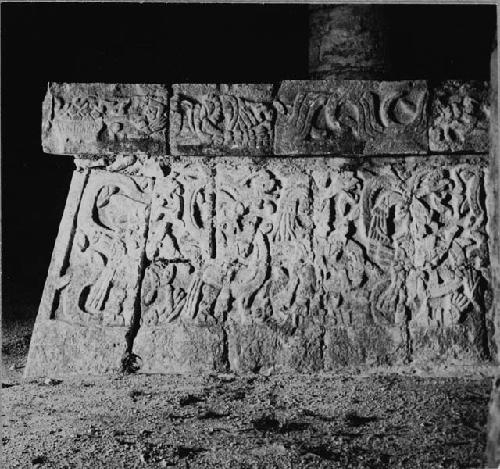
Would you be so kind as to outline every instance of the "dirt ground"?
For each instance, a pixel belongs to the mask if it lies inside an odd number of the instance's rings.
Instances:
[[[465,370],[442,369],[438,372],[415,368],[367,371],[363,370],[315,375],[246,375],[218,374],[199,376],[159,375],[114,375],[103,377],[87,376],[25,380],[22,376],[33,321],[26,320],[4,326],[2,376],[2,426],[3,468],[145,468],[149,467],[216,468],[485,468],[484,457],[488,405],[493,369],[465,369],[467,376],[459,378],[456,374]]]

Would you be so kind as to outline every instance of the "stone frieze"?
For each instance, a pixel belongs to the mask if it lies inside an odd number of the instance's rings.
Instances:
[[[273,156],[304,156],[319,155],[336,157],[349,156],[401,155],[466,152],[488,152],[489,89],[486,83],[449,81],[437,83],[422,81],[329,80],[285,81],[275,84],[173,84],[171,99],[166,85],[50,84],[43,106],[42,140],[44,152],[74,155],[80,159],[101,160],[114,171],[153,177],[154,165],[162,164],[163,159],[170,156],[258,157]]]

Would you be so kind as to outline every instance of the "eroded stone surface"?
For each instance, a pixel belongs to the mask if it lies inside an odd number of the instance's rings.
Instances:
[[[272,85],[240,85],[178,84],[173,86],[173,96],[171,104],[171,123],[170,144],[173,155],[267,155],[272,153],[272,146],[276,113],[272,103]]]
[[[428,152],[427,123],[427,84],[423,81],[382,82],[370,81],[346,81],[324,80],[322,81],[283,81],[278,92],[278,101],[283,104],[278,114],[274,150],[277,155],[302,155],[313,154],[336,155],[401,154]]]
[[[429,125],[429,142],[431,151],[442,152],[455,152],[459,151],[468,152],[474,151],[479,152],[487,152],[489,147],[489,119],[490,115],[489,96],[489,85],[485,82],[473,81],[469,82],[447,81],[433,88],[431,110],[431,117]]]
[[[53,83],[49,87],[43,104],[42,141],[44,151],[48,153],[63,154],[96,154],[143,151],[152,154],[165,154],[167,150],[168,91],[165,85],[139,84],[75,84]]]

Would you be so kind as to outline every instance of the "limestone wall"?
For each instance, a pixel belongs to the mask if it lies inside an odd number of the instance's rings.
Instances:
[[[130,367],[152,372],[187,372],[212,369],[257,370],[268,368],[321,371],[349,365],[401,364],[413,361],[470,364],[496,358],[489,244],[492,228],[487,209],[491,196],[488,147],[489,116],[488,85],[480,82],[287,81],[279,84],[235,85],[185,84],[169,85],[50,84],[43,106],[42,141],[46,153],[73,155],[76,165],[31,344],[26,375],[62,372],[104,372]]]

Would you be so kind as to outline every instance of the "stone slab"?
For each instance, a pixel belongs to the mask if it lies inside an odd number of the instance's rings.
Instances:
[[[362,155],[426,153],[428,149],[427,124],[427,100],[428,96],[427,83],[423,81],[409,81],[389,82],[346,80],[323,80],[321,81],[285,81],[280,84],[277,100],[282,104],[277,118],[274,151],[276,155]]]
[[[210,156],[231,156],[248,155],[263,156],[272,154],[272,147],[276,114],[272,101],[272,85],[262,84],[174,84],[170,112],[171,129],[170,134],[170,147],[173,155]]]
[[[487,82],[473,81],[464,82],[456,81],[447,81],[435,85],[432,89],[432,98],[430,106],[431,116],[429,122],[429,142],[430,150],[434,152],[487,152],[489,148],[490,100],[489,86]]]
[[[50,83],[42,108],[42,142],[44,153],[77,155],[82,154],[98,154],[143,151],[153,155],[167,153],[168,95],[167,86],[156,84],[122,84],[86,83],[75,84],[59,83]]]
[[[324,367],[323,353],[324,349],[324,327],[313,323],[306,323],[295,329],[286,329],[271,321],[267,323],[253,323],[243,324],[232,321],[227,328],[228,358],[230,369],[242,372],[265,372],[269,370],[284,372],[315,372],[322,371]]]
[[[210,326],[200,327],[180,322],[165,324],[158,327],[144,326],[140,328],[134,342],[133,353],[140,357],[140,371],[148,373],[198,373],[214,371],[225,371],[227,367],[227,355],[224,330],[219,326]]]
[[[69,374],[102,374],[121,371],[121,358],[126,350],[126,342],[125,335],[128,329],[124,327],[111,327],[81,326],[57,320],[50,320],[39,317],[36,321],[31,341],[25,372],[25,377],[51,376]]]

